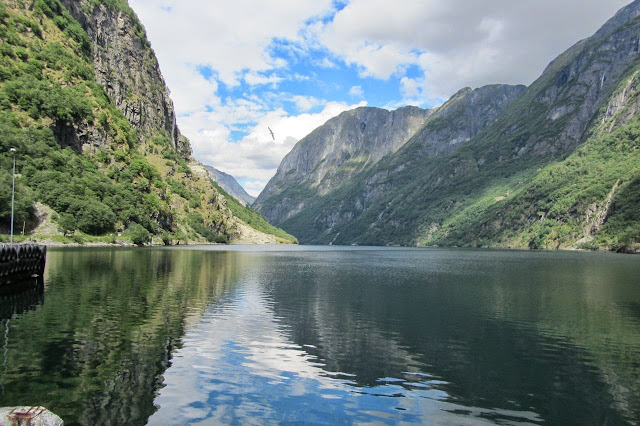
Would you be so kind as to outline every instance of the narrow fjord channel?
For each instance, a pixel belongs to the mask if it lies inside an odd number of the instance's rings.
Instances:
[[[0,406],[43,405],[60,415],[67,424],[171,424],[281,422],[347,423],[402,422],[445,424],[636,424],[640,414],[640,263],[636,257],[601,253],[335,247],[294,247],[192,246],[181,248],[113,249],[53,249],[48,254],[44,293],[13,298],[0,319]]]

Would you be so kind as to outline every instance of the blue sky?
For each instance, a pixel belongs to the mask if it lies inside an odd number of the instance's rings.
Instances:
[[[182,132],[190,139],[196,159],[231,174],[253,195],[257,195],[274,173],[282,159],[299,140],[332,117],[346,110],[365,105],[392,109],[409,104],[429,108],[437,106],[461,88],[495,83],[530,84],[553,58],[580,39],[590,36],[628,0],[539,0],[535,2],[514,2],[510,0],[339,0],[235,0],[231,2],[203,0],[129,0],[145,26],[178,113],[178,123]],[[268,127],[275,131],[275,142],[271,137]]]

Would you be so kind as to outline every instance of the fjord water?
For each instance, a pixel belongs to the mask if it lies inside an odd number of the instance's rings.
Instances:
[[[44,290],[0,298],[0,406],[43,405],[62,416],[66,424],[156,424],[301,422],[314,423],[404,422],[442,424],[637,424],[640,417],[640,257],[599,253],[532,252],[385,248],[195,246],[183,248],[49,250]]]

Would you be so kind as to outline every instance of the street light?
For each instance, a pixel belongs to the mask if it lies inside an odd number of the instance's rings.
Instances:
[[[14,217],[14,206],[15,184],[15,163],[16,149],[14,148],[10,148],[10,152],[14,153],[13,154],[13,160],[12,183],[12,190],[11,209],[11,213],[10,236],[10,242],[12,245],[13,241],[13,237]]]

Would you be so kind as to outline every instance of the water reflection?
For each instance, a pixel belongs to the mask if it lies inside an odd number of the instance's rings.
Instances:
[[[151,424],[303,422],[332,423],[402,422],[447,424],[512,423],[533,424],[636,424],[640,414],[640,329],[638,320],[640,263],[632,257],[582,253],[531,253],[487,251],[286,247],[275,249],[212,247],[189,247],[182,249],[70,249],[49,251],[44,291],[25,298],[18,309],[0,304],[0,342],[3,346],[0,405],[44,405],[61,415],[67,424]]]
[[[274,315],[273,301],[263,290],[258,281],[246,281],[241,289],[230,298],[208,309],[199,324],[185,334],[183,348],[177,351],[174,363],[164,377],[167,384],[155,401],[161,409],[150,418],[150,424],[183,424],[204,422],[225,423],[262,423],[266,421],[320,423],[350,423],[391,420],[418,423],[427,418],[464,424],[469,422],[468,414],[503,416],[536,421],[538,417],[534,413],[499,410],[488,411],[477,408],[463,407],[447,401],[448,395],[437,387],[443,382],[429,374],[405,371],[396,376],[402,378],[378,377],[371,386],[360,386],[357,374],[328,370],[328,358],[319,355],[321,350],[316,346],[296,344],[291,341],[291,332],[296,328],[283,316]],[[399,348],[397,353],[386,361],[388,365],[399,363],[404,353],[410,361],[411,355]],[[383,341],[388,348],[395,344],[380,338],[369,342],[372,348]],[[390,355],[394,350],[377,347]],[[455,411],[464,408],[463,414]]]
[[[233,259],[223,253],[213,253],[209,256],[193,256],[189,253],[148,250],[51,250],[48,255],[46,273],[46,302],[34,311],[15,316],[8,325],[7,368],[1,382],[5,392],[0,395],[0,406],[25,405],[44,405],[61,416],[67,424],[143,424],[156,409],[153,403],[155,393],[161,384],[161,375],[170,363],[171,354],[181,343],[180,339],[189,323],[197,322],[202,311],[235,282]]]
[[[161,407],[150,422],[160,424],[206,421],[245,422],[253,418],[287,421],[341,422],[396,421],[466,424],[484,421],[501,422],[573,424],[633,422],[638,416],[638,383],[632,383],[640,368],[632,363],[611,360],[611,355],[625,347],[600,345],[602,337],[580,324],[592,311],[600,312],[601,327],[610,329],[612,298],[637,295],[634,278],[639,276],[637,263],[612,261],[620,276],[608,278],[592,289],[590,280],[582,281],[580,276],[602,276],[612,258],[585,258],[583,254],[560,258],[519,253],[386,250],[250,254],[257,262],[244,265],[241,285],[232,299],[219,303],[206,312],[201,323],[188,332],[178,360],[165,375],[167,385],[155,402]],[[628,396],[621,405],[619,392],[606,373],[613,365],[621,374]],[[638,335],[638,329],[617,326],[615,331],[628,338]],[[596,341],[581,341],[583,333]],[[600,287],[616,287],[619,294]],[[574,328],[565,328],[567,318]],[[631,348],[638,350],[637,338]]]
[[[0,321],[10,320],[14,315],[18,315],[33,309],[44,302],[44,281],[42,277],[38,276],[25,279],[13,284],[9,289],[4,286],[0,287]]]

